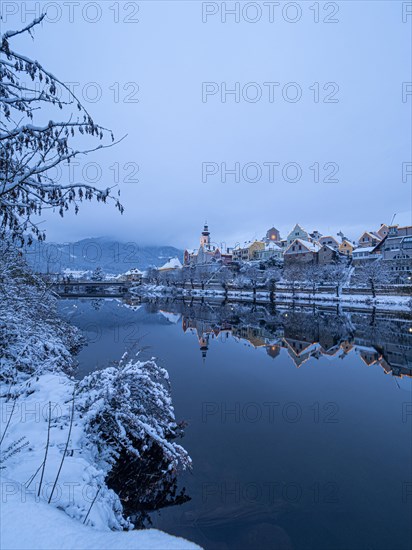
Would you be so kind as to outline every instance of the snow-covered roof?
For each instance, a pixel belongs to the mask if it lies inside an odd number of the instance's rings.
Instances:
[[[74,270],[70,268],[66,268],[62,271],[64,275],[70,275],[74,277],[81,277],[88,273],[88,270]]]
[[[355,352],[361,351],[373,353],[377,353],[377,351],[374,347],[370,346],[357,345],[356,343],[354,350],[355,348]]]
[[[142,275],[142,272],[137,268],[133,268],[124,273],[124,275]]]
[[[238,244],[232,249],[235,251],[242,250],[246,250],[250,248],[253,245],[257,243],[259,244],[263,244],[263,242],[258,240],[255,240],[251,241],[245,242],[243,246],[239,244]]]
[[[291,232],[292,232],[296,230],[304,231],[306,234],[306,232],[302,227],[300,224],[296,223],[294,227]]]
[[[372,246],[373,247],[359,247],[353,250],[352,254],[355,255],[361,252],[366,252],[370,253],[376,248]]]
[[[298,243],[306,248],[310,251],[313,252],[317,252],[321,249],[321,245],[318,244],[320,243],[315,242],[311,242],[301,239],[295,239],[289,246],[286,250],[285,253],[287,253],[295,243]]]
[[[332,240],[336,243],[339,244],[338,240],[334,237],[329,235],[325,236],[321,236],[319,239],[320,244],[322,240],[326,240],[327,239]]]
[[[180,261],[177,257],[175,257],[171,259],[158,269],[160,270],[171,269],[178,269],[182,268],[182,265]]]
[[[280,247],[276,244],[274,242],[270,242],[265,245],[265,250],[282,251],[281,247]]]
[[[326,243],[321,243],[323,248],[324,247],[325,247],[329,249],[334,252],[336,252],[335,248],[332,246]]]
[[[368,231],[364,231],[359,238],[359,241],[365,234],[367,235],[373,238],[373,239],[382,240],[380,236],[377,234],[373,232]]]
[[[178,314],[169,312],[162,310],[160,310],[160,313],[170,322],[174,324],[176,324],[181,318],[181,314]]]
[[[319,243],[315,242],[311,242],[300,239],[298,239],[298,242],[309,248],[311,251],[315,252],[319,251],[321,247]]]

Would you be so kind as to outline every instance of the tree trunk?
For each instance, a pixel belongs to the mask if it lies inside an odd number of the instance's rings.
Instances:
[[[376,293],[375,288],[374,281],[372,278],[370,279],[372,295],[375,300],[376,297]]]

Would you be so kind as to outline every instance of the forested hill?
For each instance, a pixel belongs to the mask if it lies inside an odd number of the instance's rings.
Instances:
[[[92,271],[100,266],[106,274],[116,274],[123,273],[132,268],[146,269],[150,266],[161,266],[171,258],[176,256],[182,261],[183,251],[171,246],[141,246],[137,243],[132,241],[121,242],[105,237],[89,238],[71,243],[54,243],[48,242],[42,243],[36,242],[25,250],[26,257],[30,266],[36,271],[46,273],[57,273],[69,270],[74,271]]]

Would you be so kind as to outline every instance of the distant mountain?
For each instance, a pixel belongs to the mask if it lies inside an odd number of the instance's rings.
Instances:
[[[90,238],[71,243],[58,244],[54,243],[36,243],[26,249],[26,259],[35,271],[46,273],[58,273],[71,271],[76,272],[94,271],[97,267],[101,267],[105,274],[114,275],[125,272],[132,268],[146,269],[151,266],[159,267],[164,264],[171,258],[177,256],[181,261],[183,254],[183,250],[168,246],[140,246],[133,242],[121,242],[105,237]]]

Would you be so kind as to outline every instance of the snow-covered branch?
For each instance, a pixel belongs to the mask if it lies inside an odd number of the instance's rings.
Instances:
[[[115,198],[110,188],[102,189],[79,182],[75,184],[61,183],[50,178],[50,170],[83,154],[89,154],[117,144],[111,131],[95,123],[72,90],[39,63],[11,49],[9,40],[19,34],[30,33],[44,20],[44,14],[19,31],[8,31],[3,34],[0,49],[0,106],[2,117],[0,128],[0,236],[4,237],[7,232],[14,239],[31,242],[31,235],[26,235],[27,231],[42,241],[46,237],[32,217],[40,214],[43,207],[57,208],[61,216],[72,206],[76,214],[83,200],[95,200],[103,202],[112,199],[117,209],[123,213],[123,207],[118,200],[119,192]],[[76,106],[78,112],[76,116],[69,110],[65,121],[60,115],[57,120],[44,120],[44,105],[50,107],[47,112],[48,117],[52,108],[61,111],[72,104]],[[110,143],[102,143],[93,147],[74,147],[70,143],[89,138],[104,140],[106,136],[110,139]],[[68,90],[70,102],[62,102],[58,95],[58,88]],[[30,89],[22,79],[28,76],[33,83]]]

